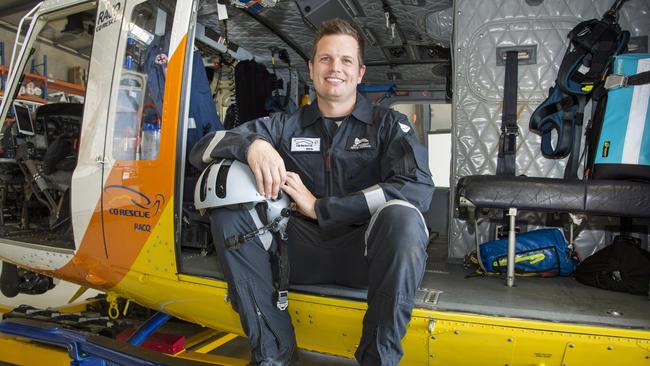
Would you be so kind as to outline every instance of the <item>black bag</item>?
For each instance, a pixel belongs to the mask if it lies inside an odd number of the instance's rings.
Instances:
[[[575,272],[575,278],[583,284],[609,290],[644,295],[648,294],[650,282],[650,252],[640,248],[640,240],[626,235],[620,235],[615,237],[613,244],[600,250],[579,264]]]
[[[271,75],[263,64],[256,63],[254,60],[245,60],[238,63],[235,67],[235,92],[238,116],[238,120],[242,123],[261,117],[268,116],[268,112],[265,108],[265,103],[266,99],[272,96],[272,84]]]

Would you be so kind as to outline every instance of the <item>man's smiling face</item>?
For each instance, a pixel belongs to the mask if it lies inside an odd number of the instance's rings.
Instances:
[[[357,42],[352,36],[341,34],[335,35],[328,35],[321,38],[315,46],[316,50],[314,58],[309,62],[310,76],[314,84],[314,87],[319,98],[331,102],[343,101],[356,96],[356,87],[361,81],[365,71],[365,66],[360,65],[359,56],[358,57],[359,47]]]

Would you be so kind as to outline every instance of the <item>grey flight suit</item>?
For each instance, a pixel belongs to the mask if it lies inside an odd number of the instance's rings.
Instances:
[[[363,334],[355,356],[361,365],[397,365],[403,353],[401,343],[410,318],[416,292],[424,272],[428,235],[422,213],[428,210],[434,188],[428,166],[426,149],[418,142],[414,131],[404,115],[392,110],[370,104],[366,98],[357,93],[357,101],[353,111],[333,133],[325,126],[316,101],[292,114],[277,114],[248,122],[234,129],[207,135],[193,148],[190,158],[193,165],[204,169],[213,159],[230,158],[245,162],[249,145],[257,139],[264,139],[274,146],[284,161],[286,170],[298,173],[306,187],[317,197],[316,209],[317,221],[298,216],[291,218],[287,229],[291,284],[335,284],[368,289],[368,308],[363,323]],[[280,365],[287,363],[295,346],[295,338],[288,311],[280,311],[275,305],[271,263],[277,247],[277,239],[268,234],[257,237],[234,250],[225,249],[225,239],[243,234],[261,226],[260,218],[253,212],[220,208],[211,211],[212,234],[233,302],[233,306],[239,312],[244,330],[250,339],[253,364]]]

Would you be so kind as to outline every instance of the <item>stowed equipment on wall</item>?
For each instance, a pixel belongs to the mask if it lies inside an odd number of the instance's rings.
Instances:
[[[600,100],[595,110],[594,116],[590,122],[591,127],[587,138],[588,148],[588,154],[586,176],[595,179],[624,179],[650,181],[650,114],[647,109],[650,102],[650,54],[624,54],[615,57],[612,67],[612,73],[607,78],[599,96]]]
[[[506,91],[516,75],[516,65],[522,61],[522,55],[528,54],[532,59],[532,53],[517,47],[507,47],[497,48],[497,63],[506,60],[506,80],[502,123],[501,144],[496,176],[485,175],[465,176],[458,180],[456,195],[460,216],[466,207],[469,218],[474,221],[476,243],[478,248],[478,226],[474,216],[481,209],[502,209],[509,216],[507,258],[507,284],[511,287],[514,283],[516,256],[516,243],[515,220],[519,210],[554,213],[571,213],[617,217],[650,218],[650,190],[648,184],[642,182],[586,179],[579,181],[577,171],[579,163],[583,113],[585,103],[605,84],[600,76],[610,69],[611,57],[625,50],[630,35],[616,24],[618,12],[626,0],[617,0],[601,21],[596,19],[581,22],[569,32],[571,44],[564,57],[560,66],[555,86],[551,89],[549,97],[532,115],[529,129],[542,135],[542,152],[546,158],[559,159],[571,155],[562,179],[540,177],[514,176],[514,155],[518,128],[513,128],[512,123],[518,112],[507,104],[516,105],[516,93]],[[569,229],[569,245],[573,244],[573,224]],[[502,168],[511,166],[510,170]]]
[[[592,96],[594,91],[602,87],[601,76],[608,66],[612,56],[621,53],[626,47],[630,36],[629,32],[622,30],[617,22],[619,9],[628,0],[616,0],[612,7],[608,10],[601,20],[594,19],[581,22],[568,33],[570,44],[562,60],[554,86],[550,88],[548,97],[531,115],[529,129],[542,136],[541,149],[544,158],[558,159],[570,156],[564,174],[564,179],[577,179],[584,112],[585,106]],[[555,131],[557,140],[553,146],[553,135]]]

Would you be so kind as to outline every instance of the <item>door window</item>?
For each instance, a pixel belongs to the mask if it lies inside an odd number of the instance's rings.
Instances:
[[[126,15],[128,36],[120,71],[118,99],[114,125],[112,154],[116,160],[157,160],[160,144],[160,136],[162,132],[162,110],[169,45],[168,36],[171,32],[173,16],[176,0],[163,0],[161,1],[146,1],[134,7],[131,15]]]
[[[451,104],[441,103],[419,103],[395,103],[392,108],[406,115],[413,126],[419,141],[427,146],[429,165],[433,180],[436,187],[449,187],[450,181],[451,147]]]

